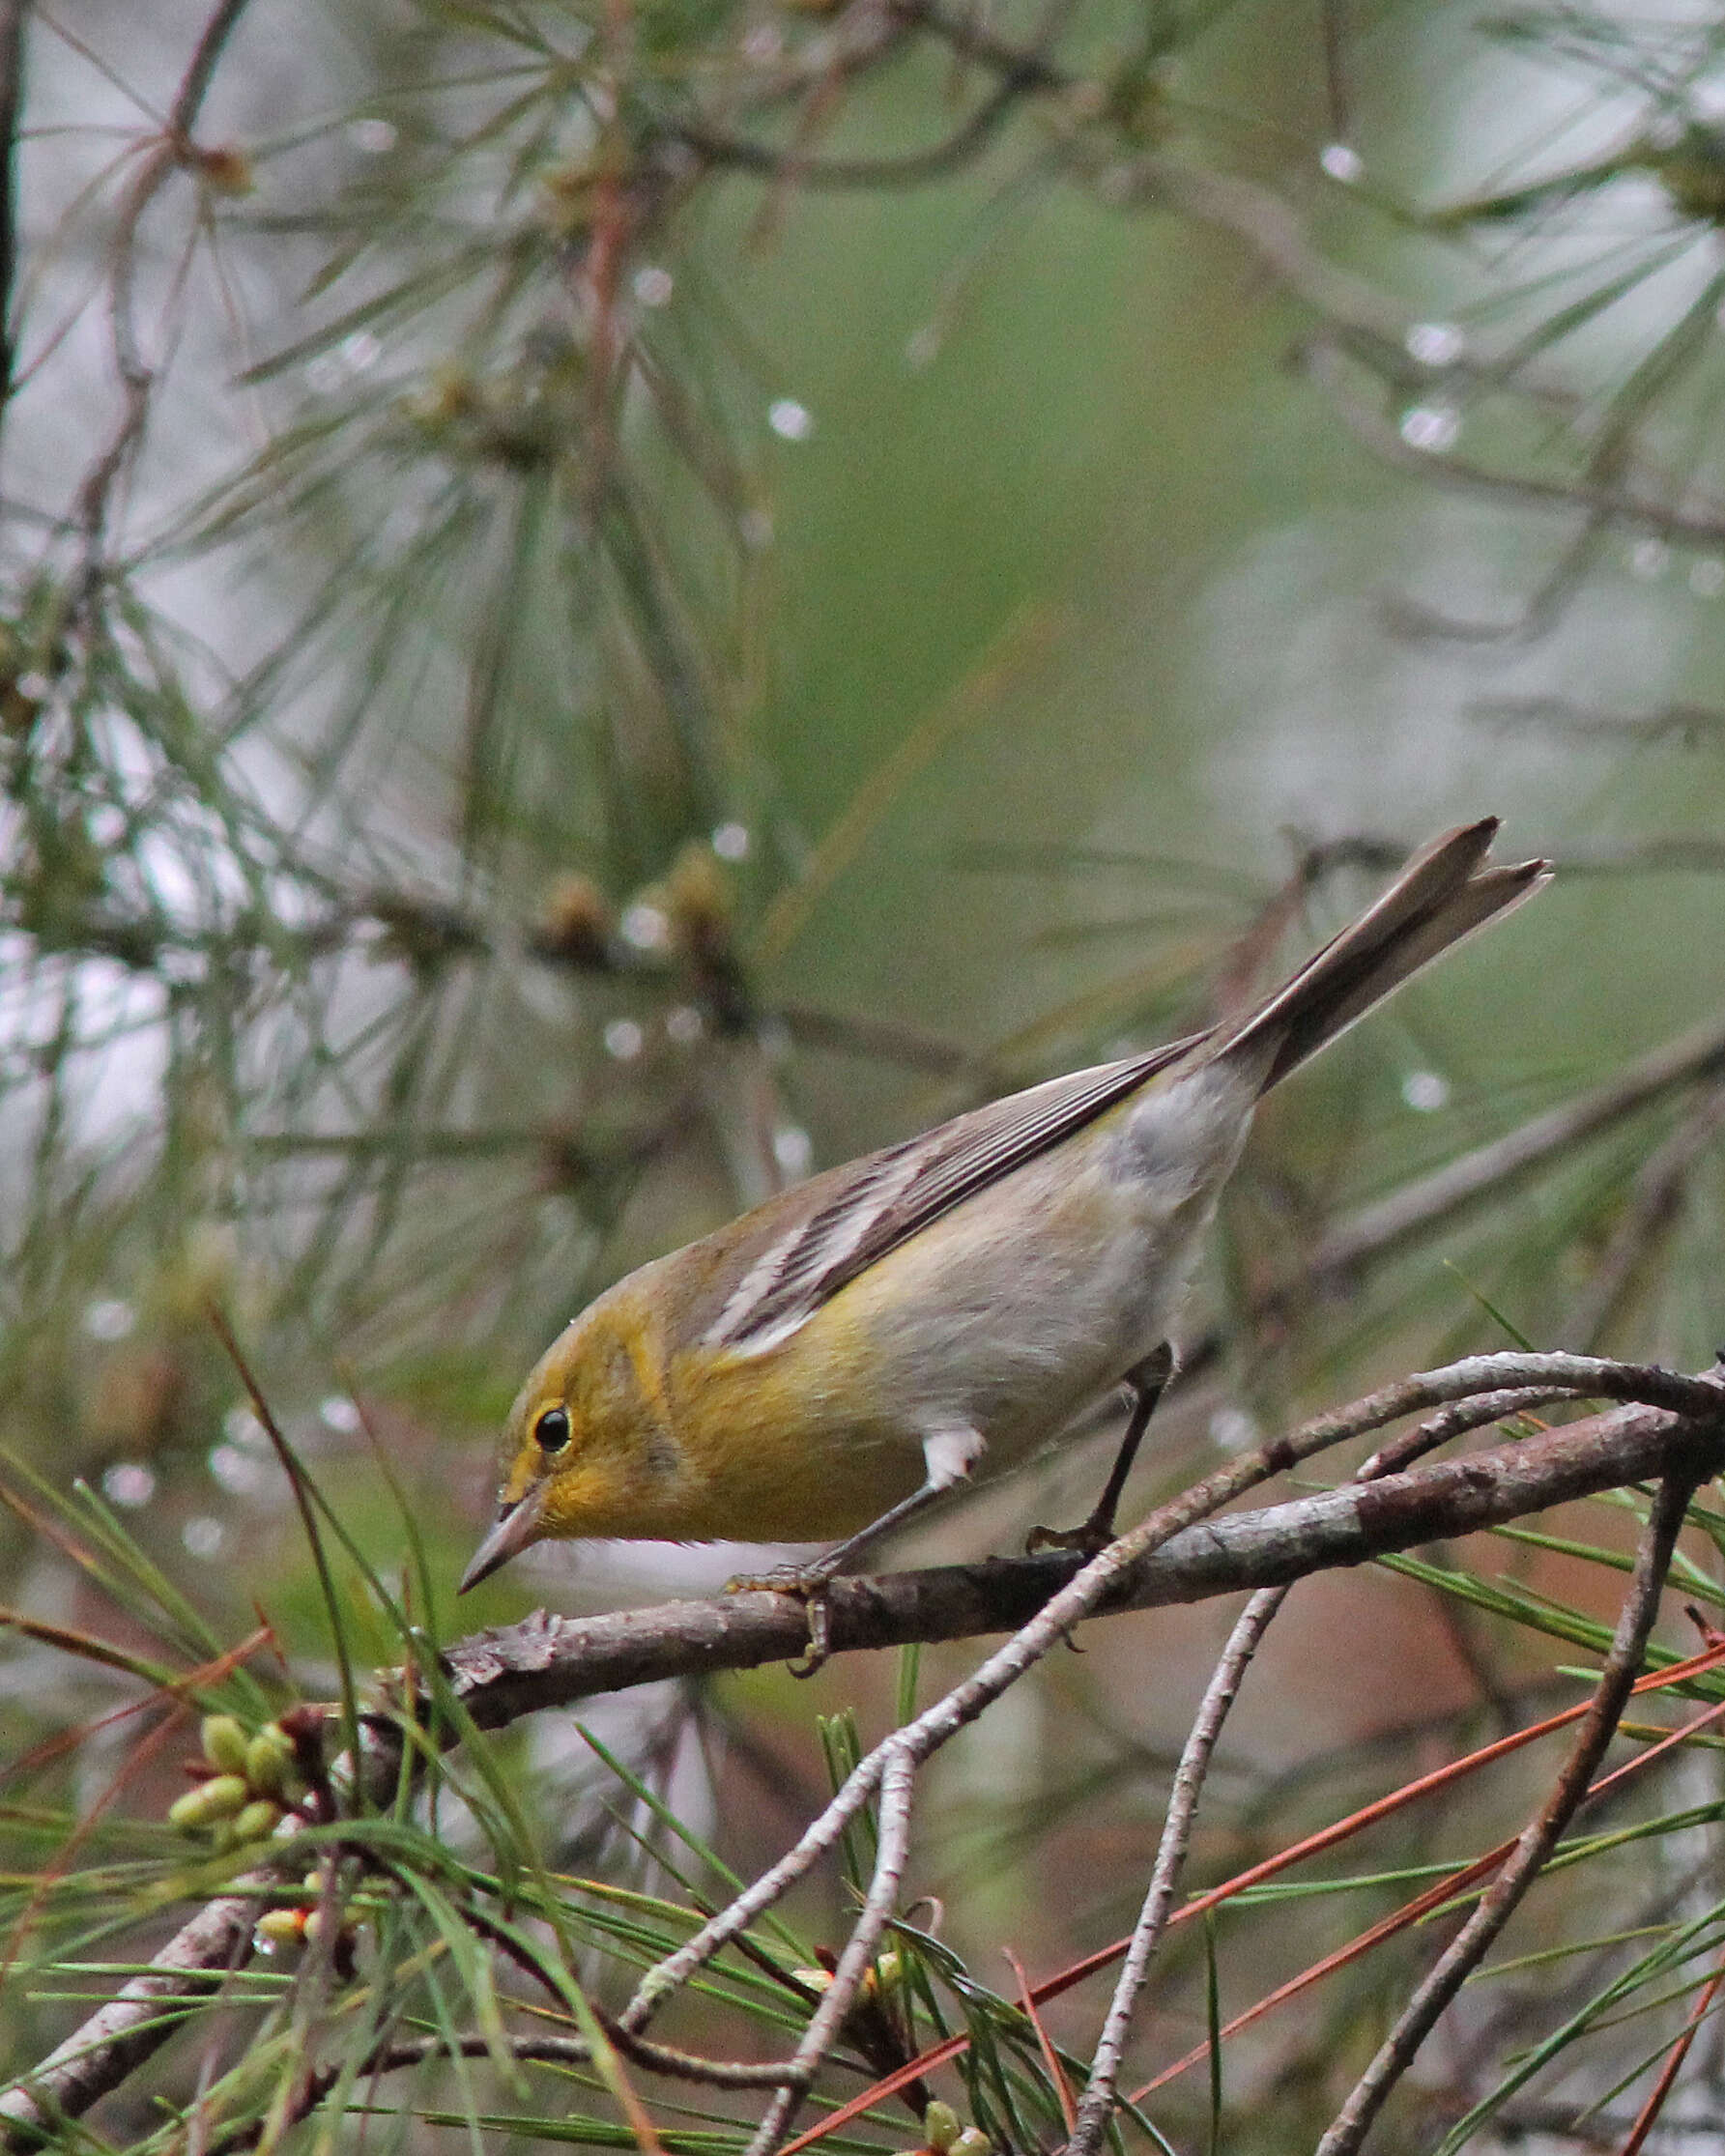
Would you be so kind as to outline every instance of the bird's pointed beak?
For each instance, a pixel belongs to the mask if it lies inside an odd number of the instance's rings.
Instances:
[[[538,1538],[540,1530],[541,1491],[532,1489],[515,1503],[503,1509],[494,1526],[479,1544],[459,1582],[457,1594],[464,1594],[487,1578]]]

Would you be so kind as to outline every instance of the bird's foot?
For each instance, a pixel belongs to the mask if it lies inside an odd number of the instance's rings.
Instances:
[[[1073,1530],[1057,1530],[1039,1525],[1032,1528],[1025,1540],[1025,1553],[1032,1556],[1045,1549],[1055,1549],[1078,1553],[1087,1559],[1095,1556],[1115,1538],[1115,1527],[1112,1518],[1106,1519],[1094,1515]]]
[[[824,1664],[831,1653],[831,1614],[829,1597],[833,1572],[818,1565],[785,1565],[760,1574],[743,1574],[727,1581],[726,1594],[758,1591],[791,1595],[804,1601],[809,1641],[802,1654],[788,1664],[791,1674],[801,1680],[814,1676]]]

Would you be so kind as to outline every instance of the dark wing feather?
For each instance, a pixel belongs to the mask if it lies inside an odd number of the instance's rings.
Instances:
[[[830,1199],[767,1246],[746,1271],[705,1336],[708,1342],[748,1349],[791,1332],[850,1281],[953,1207],[1064,1140],[1204,1040],[1195,1034],[1135,1057],[1080,1071],[976,1108],[934,1131],[858,1162]]]

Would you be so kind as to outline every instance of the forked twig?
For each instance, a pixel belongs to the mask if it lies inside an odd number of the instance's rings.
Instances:
[[[908,1854],[910,1814],[916,1760],[909,1747],[890,1748],[881,1773],[876,1859],[868,1895],[827,1988],[784,2073],[784,2084],[774,2097],[749,2147],[748,2156],[770,2156],[783,2139],[819,2066],[838,2039],[875,1958],[877,1947],[893,1911]]]
[[[1068,2145],[1067,2156],[1094,2156],[1108,2127],[1133,2014],[1171,1911],[1210,1758],[1251,1657],[1290,1590],[1284,1587],[1259,1591],[1236,1622],[1210,1681],[1179,1761],[1149,1886],[1104,2025]]]

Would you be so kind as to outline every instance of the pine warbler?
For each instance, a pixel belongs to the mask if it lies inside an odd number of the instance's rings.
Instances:
[[[532,1371],[510,1413],[500,1513],[460,1582],[464,1592],[541,1538],[837,1541],[795,1580],[808,1590],[954,1484],[1017,1464],[1123,1381],[1135,1396],[1126,1437],[1099,1507],[1079,1530],[1042,1538],[1090,1550],[1109,1539],[1120,1487],[1168,1365],[1167,1332],[1222,1185],[1239,1158],[1257,1099],[1428,962],[1548,880],[1547,865],[1483,866],[1498,821],[1490,818],[1438,838],[1413,856],[1379,901],[1250,1013],[1150,1051],[1042,1083],[800,1184],[702,1240],[636,1270],[579,1314]]]

